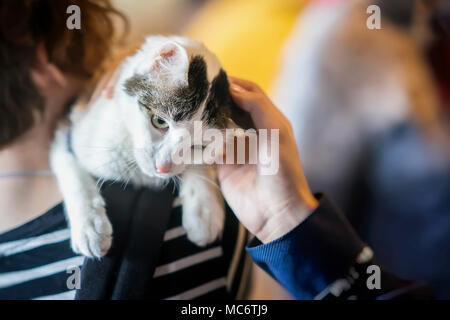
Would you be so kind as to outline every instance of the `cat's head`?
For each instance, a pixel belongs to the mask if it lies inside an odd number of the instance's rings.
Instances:
[[[125,125],[130,134],[135,159],[139,167],[146,175],[168,178],[182,173],[187,165],[173,161],[173,155],[185,151],[186,135],[194,136],[194,121],[201,121],[203,132],[209,128],[225,129],[228,124],[232,102],[227,77],[216,56],[204,47],[201,43],[180,37],[149,37],[138,53],[127,60],[123,66],[119,83],[119,98]],[[191,148],[203,148],[204,143],[192,141]]]

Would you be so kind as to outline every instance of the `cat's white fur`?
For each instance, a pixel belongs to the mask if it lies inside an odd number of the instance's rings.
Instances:
[[[195,55],[203,56],[207,66],[207,75],[209,83],[219,72],[221,66],[217,58],[201,44],[195,41],[179,37],[152,36],[147,38],[144,44],[136,54],[126,59],[120,67],[118,80],[115,86],[113,99],[100,98],[88,108],[74,108],[71,115],[71,144],[76,156],[69,151],[67,145],[68,125],[64,125],[57,131],[50,155],[52,168],[56,176],[62,193],[71,230],[72,249],[76,252],[91,257],[100,257],[106,254],[112,243],[112,227],[105,211],[105,204],[98,187],[98,179],[130,182],[135,185],[158,187],[169,177],[155,172],[155,161],[167,162],[173,151],[181,146],[181,140],[187,129],[192,133],[194,120],[199,120],[205,105],[200,107],[192,120],[182,123],[169,122],[170,128],[164,136],[150,124],[142,109],[138,107],[136,98],[129,95],[123,90],[124,81],[136,74],[145,74],[167,85],[179,85],[187,82],[187,72],[190,58]],[[170,176],[183,174],[180,186],[180,195],[183,207],[182,223],[187,232],[187,237],[196,244],[203,246],[215,240],[222,233],[224,221],[224,201],[217,187],[215,173],[210,167],[204,166],[186,167],[182,165],[173,165]],[[173,54],[169,64],[161,55],[171,49]],[[158,72],[149,72],[158,60]],[[150,148],[156,151],[149,153]]]

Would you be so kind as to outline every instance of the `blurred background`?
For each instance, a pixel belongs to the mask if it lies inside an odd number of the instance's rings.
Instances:
[[[439,298],[450,298],[450,144],[449,140],[450,84],[450,47],[449,42],[450,0],[310,0],[114,0],[115,5],[128,17],[131,28],[126,42],[142,41],[147,34],[181,34],[201,41],[218,56],[228,74],[252,80],[265,89],[292,123],[305,172],[313,190],[326,193],[341,207],[365,242],[373,247],[380,264],[403,278],[426,281],[434,287]],[[262,299],[290,298],[288,294],[260,270],[252,274],[251,298]],[[371,14],[366,11],[370,4],[379,5],[381,16],[381,29],[370,30],[366,23]]]

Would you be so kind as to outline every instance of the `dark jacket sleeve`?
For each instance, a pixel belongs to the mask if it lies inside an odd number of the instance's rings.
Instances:
[[[396,278],[383,270],[375,262],[372,250],[362,242],[346,219],[325,196],[319,196],[319,207],[306,219],[295,228],[287,234],[267,244],[262,244],[256,237],[248,244],[247,250],[256,263],[278,281],[298,299],[392,299],[396,298],[423,299],[432,298],[432,293],[426,285],[419,283],[413,283]]]

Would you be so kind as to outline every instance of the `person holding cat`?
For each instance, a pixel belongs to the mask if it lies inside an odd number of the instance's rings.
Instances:
[[[56,125],[72,100],[80,94],[110,50],[109,38],[114,33],[109,15],[118,13],[107,1],[78,0],[88,33],[67,30],[59,16],[63,15],[70,1],[34,1],[0,3],[0,57],[1,76],[0,136],[0,299],[104,299],[129,298],[177,299],[210,298],[223,299],[236,298],[243,290],[239,283],[246,276],[243,249],[247,234],[228,210],[223,237],[207,247],[198,247],[189,242],[181,225],[180,206],[160,194],[159,204],[173,207],[156,269],[151,288],[134,276],[146,273],[136,262],[143,258],[114,245],[106,257],[97,261],[75,254],[70,247],[70,234],[57,184],[49,170],[48,152]],[[251,115],[256,128],[280,129],[280,171],[274,176],[258,176],[254,165],[216,165],[218,177],[223,195],[236,216],[246,228],[256,236],[247,246],[248,252],[259,265],[281,283],[298,299],[350,298],[362,299],[408,297],[430,297],[425,285],[410,285],[382,271],[379,286],[376,280],[372,291],[366,285],[367,271],[375,264],[372,252],[356,235],[345,219],[325,197],[312,195],[303,173],[289,122],[256,84],[230,77],[232,98],[239,106]],[[145,189],[123,191],[112,186],[106,199],[109,214],[119,210],[122,221],[115,221],[115,240],[133,244],[144,242],[137,234],[125,229],[129,224],[144,225],[140,219],[131,219],[150,197],[159,197]],[[81,267],[81,282],[68,283],[68,272],[78,273]],[[135,273],[117,273],[116,266],[134,267]],[[144,287],[138,292],[135,283],[143,283]],[[74,288],[85,292],[81,297]]]

